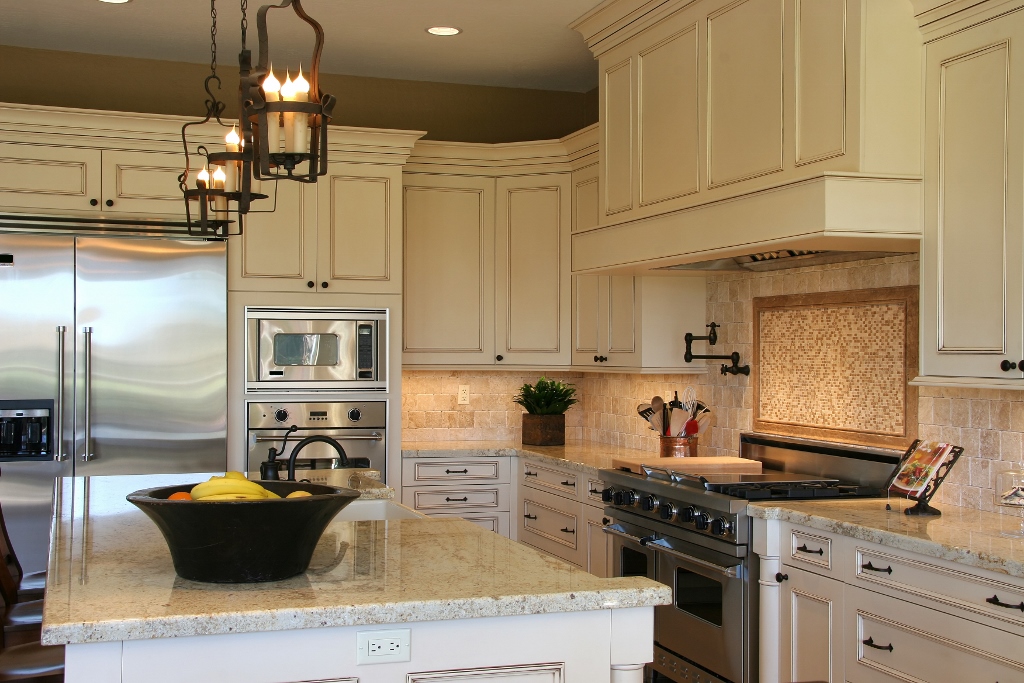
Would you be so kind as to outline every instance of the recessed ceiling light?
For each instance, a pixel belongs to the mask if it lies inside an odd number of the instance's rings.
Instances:
[[[131,1],[132,0],[99,0],[102,2],[112,4],[125,4]]]
[[[425,30],[432,35],[443,36],[452,36],[460,34],[462,32],[459,28],[447,26],[434,26]]]

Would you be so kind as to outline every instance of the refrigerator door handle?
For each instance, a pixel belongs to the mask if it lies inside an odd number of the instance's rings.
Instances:
[[[83,390],[84,396],[84,426],[83,430],[84,440],[83,452],[81,456],[81,461],[89,461],[93,459],[92,446],[91,402],[92,380],[92,327],[83,327],[84,343],[83,347],[84,355],[84,386]]]
[[[64,415],[65,403],[64,399],[65,383],[65,338],[66,326],[56,326],[57,342],[57,377],[58,385],[56,395],[56,404],[55,408],[56,418],[54,461],[63,461],[67,458],[64,448]]]

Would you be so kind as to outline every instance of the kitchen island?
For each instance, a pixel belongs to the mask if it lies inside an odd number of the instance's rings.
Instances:
[[[131,683],[191,680],[230,683],[281,683],[316,680],[376,682],[500,681],[586,683],[640,681],[641,666],[652,658],[653,607],[670,601],[670,588],[642,578],[602,579],[461,520],[427,519],[388,501],[365,501],[391,507],[362,519],[346,510],[328,526],[306,573],[284,581],[261,584],[202,584],[181,579],[174,572],[165,542],[154,524],[124,498],[136,489],[204,480],[205,474],[64,479],[58,488],[43,626],[43,644],[66,644],[67,683]],[[376,663],[359,644],[363,633],[403,647],[409,661]]]

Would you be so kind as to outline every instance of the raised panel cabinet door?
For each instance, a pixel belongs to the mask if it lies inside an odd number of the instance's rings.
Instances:
[[[395,167],[342,163],[331,163],[328,168],[328,175],[317,182],[317,286],[320,291],[334,292],[401,293],[401,236],[399,231],[401,211],[401,170]]]
[[[98,149],[0,142],[0,205],[18,210],[39,209],[43,212],[58,210],[98,211],[101,197],[101,153]]]
[[[586,529],[585,541],[587,560],[585,567],[588,572],[602,578],[609,578],[609,563],[611,548],[609,540],[610,536],[602,530],[609,521],[604,515],[602,509],[589,505],[583,505],[583,519]]]
[[[296,182],[277,182],[264,182],[262,190],[270,195],[268,199],[254,202],[252,211],[244,217],[244,234],[229,238],[228,244],[229,288],[234,291],[315,291],[317,238],[316,231],[315,187]]]
[[[570,179],[569,173],[515,178],[499,178],[497,182],[495,237],[495,352],[503,357],[503,364],[567,365],[571,362],[570,345],[570,290],[569,231],[571,214]]]
[[[599,347],[607,350],[607,366],[632,367],[639,366],[641,362],[640,343],[640,305],[639,278],[632,276],[614,275],[606,277],[606,286],[600,290],[601,302],[599,310],[602,317],[599,328],[601,335]]]
[[[600,305],[600,292],[601,282],[608,279],[604,276],[592,275],[573,276],[573,333],[572,352],[574,365],[600,365],[598,358],[602,355],[599,345]]]
[[[1024,16],[1017,12],[926,45],[926,94],[925,223],[922,250],[922,373],[929,375],[1021,379],[1020,370],[1005,372],[999,367],[1002,360],[1018,362],[1024,357],[1022,310],[1024,306],[1024,244]]]
[[[697,24],[690,24],[639,53],[638,62],[639,204],[645,206],[697,193],[699,189],[699,125]]]
[[[102,197],[101,208],[102,212],[117,213],[154,214],[184,220],[186,213],[183,197],[177,179],[186,166],[184,154],[175,152],[104,150],[102,154]],[[191,157],[192,164],[201,163],[201,157]]]
[[[404,179],[404,323],[403,344],[404,362],[411,364],[494,364],[494,180],[489,178],[453,177],[407,174]]]
[[[843,604],[844,584],[840,581],[820,576],[784,565],[782,571],[786,578],[781,583],[781,626],[780,641],[781,647],[779,681],[826,681],[830,683],[844,682],[843,631]]]
[[[599,172],[597,163],[572,173],[572,233],[586,231],[598,227],[600,212],[599,185]]]
[[[602,59],[603,81],[600,93],[602,110],[601,115],[603,139],[600,149],[600,170],[603,180],[602,223],[608,217],[632,210],[634,206],[634,142],[635,138],[633,57],[628,57],[620,61],[605,66],[606,59]]]
[[[708,187],[713,188],[782,170],[783,148],[783,0],[736,0],[707,17],[707,82]]]
[[[823,2],[816,0],[795,0],[796,136],[796,149],[795,162],[797,166],[843,155],[846,149],[846,23],[847,0],[834,0]]]

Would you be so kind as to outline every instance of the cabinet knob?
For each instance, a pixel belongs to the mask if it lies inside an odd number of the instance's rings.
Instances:
[[[325,281],[321,283],[321,288],[326,289],[328,288],[329,284],[327,281]]]
[[[498,355],[495,357],[498,362],[503,361],[503,357],[502,355]]]
[[[98,206],[99,204],[99,200],[94,198],[89,201],[91,206]]]
[[[108,199],[104,202],[107,207],[111,207],[114,205],[114,201],[112,199]]]
[[[595,355],[594,358],[594,362],[605,362],[609,359],[605,356]]]
[[[1005,359],[1001,361],[1000,365],[1001,371],[1008,372],[1012,370],[1017,369],[1018,365],[1017,363]]]
[[[775,575],[776,582],[780,583],[789,579],[788,574],[784,574],[780,572]]]
[[[315,286],[315,285],[314,281],[308,281],[307,283],[307,287],[310,288],[314,288]]]

